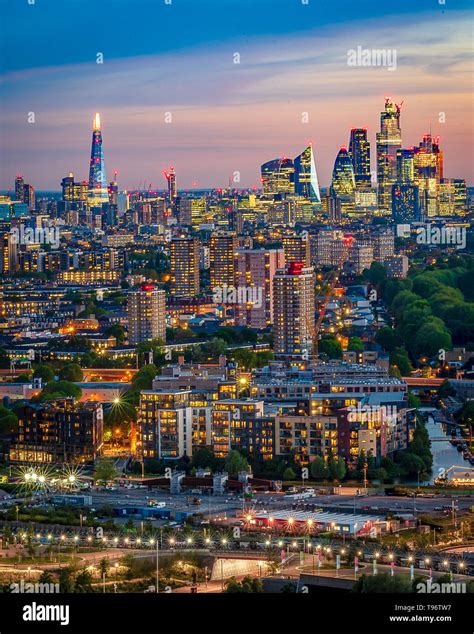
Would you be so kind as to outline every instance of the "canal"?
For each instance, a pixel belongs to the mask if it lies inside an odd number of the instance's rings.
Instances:
[[[435,422],[432,416],[428,415],[426,426],[430,439],[443,437],[447,438],[445,442],[433,441],[431,444],[431,450],[433,457],[433,464],[432,473],[429,482],[433,483],[442,469],[446,470],[454,465],[461,466],[470,466],[469,462],[464,460],[461,453],[457,451],[455,447],[448,440],[452,437],[446,433],[446,429],[439,423]]]

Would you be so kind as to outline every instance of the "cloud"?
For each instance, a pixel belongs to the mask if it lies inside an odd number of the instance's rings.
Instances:
[[[472,130],[469,126],[470,63],[466,52],[469,48],[469,20],[460,12],[441,17],[433,15],[422,24],[404,15],[315,29],[299,35],[249,38],[243,47],[242,41],[203,45],[175,53],[108,60],[102,65],[93,63],[58,66],[8,73],[2,77],[5,115],[1,130],[6,154],[13,159],[3,163],[2,184],[9,187],[18,169],[38,188],[57,188],[62,176],[71,169],[80,177],[86,177],[93,111],[102,111],[105,157],[109,172],[117,165],[123,186],[131,187],[147,175],[151,181],[169,161],[175,162],[181,187],[197,179],[203,187],[225,185],[229,173],[240,170],[243,186],[258,184],[258,165],[280,154],[297,155],[311,138],[315,143],[321,182],[327,185],[339,146],[347,142],[350,126],[368,125],[373,141],[385,93],[406,100],[401,120],[405,146],[416,144],[431,123],[442,136],[448,174],[466,178],[472,171]],[[347,66],[347,50],[359,46],[366,48],[396,48],[398,70],[389,73],[386,68],[356,68]],[[445,112],[447,123],[440,127],[437,123],[439,111]],[[26,124],[29,111],[36,113],[36,124]],[[302,112],[309,112],[309,124],[302,124]],[[240,53],[240,64],[233,64],[233,53]],[[172,123],[165,123],[165,112],[172,112]]]

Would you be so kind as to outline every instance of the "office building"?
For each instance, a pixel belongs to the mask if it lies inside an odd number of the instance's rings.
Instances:
[[[378,199],[380,210],[386,213],[390,212],[392,208],[391,201],[392,191],[392,187],[397,179],[397,150],[401,149],[402,140],[401,139],[400,118],[401,106],[394,103],[390,97],[385,97],[385,107],[380,116],[380,131],[376,135],[377,161]]]
[[[356,189],[367,189],[371,187],[370,152],[370,143],[367,138],[367,128],[353,128],[351,131],[349,147],[349,152],[352,162],[355,180]]]

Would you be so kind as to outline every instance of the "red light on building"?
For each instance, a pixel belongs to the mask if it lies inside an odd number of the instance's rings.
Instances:
[[[290,262],[288,268],[288,274],[291,275],[301,275],[304,267],[305,266],[303,262]]]
[[[343,239],[345,245],[352,245],[354,241],[354,237],[349,235],[345,235]]]
[[[155,285],[149,283],[145,283],[141,285],[141,290],[147,292],[149,292],[155,290]]]

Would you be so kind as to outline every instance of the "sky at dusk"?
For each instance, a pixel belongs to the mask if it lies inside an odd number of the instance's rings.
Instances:
[[[368,127],[372,150],[372,170],[375,166],[375,137],[386,94],[403,103],[401,119],[403,147],[415,145],[428,130],[441,137],[446,177],[466,178],[473,185],[474,168],[472,21],[470,0],[447,0],[443,6],[436,0],[400,0],[396,2],[303,0],[172,0],[171,6],[163,0],[37,0],[30,6],[27,0],[0,0],[4,20],[0,30],[1,189],[12,189],[15,175],[19,173],[38,190],[58,190],[61,178],[72,170],[78,180],[87,178],[94,111],[101,113],[107,177],[117,168],[120,188],[134,188],[145,181],[157,190],[165,187],[162,169],[173,163],[177,171],[179,188],[227,186],[230,174],[241,173],[240,187],[259,185],[259,164],[278,156],[295,157],[312,140],[321,185],[328,185],[338,148],[348,144],[350,127]],[[397,50],[397,65],[393,72],[386,67],[354,67],[347,64],[347,50],[356,48]],[[97,54],[103,54],[103,64],[96,64]],[[36,122],[27,122],[32,111]],[[241,63],[233,63],[237,52]],[[173,121],[164,121],[169,112]]]

